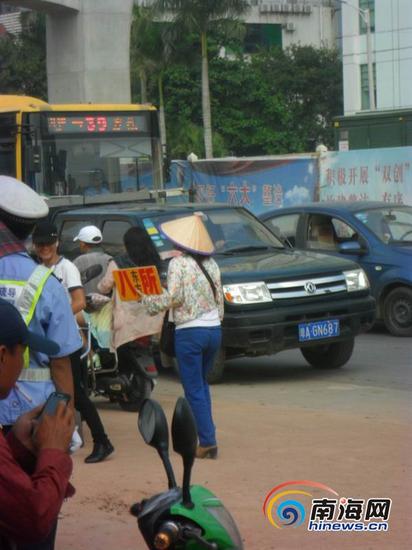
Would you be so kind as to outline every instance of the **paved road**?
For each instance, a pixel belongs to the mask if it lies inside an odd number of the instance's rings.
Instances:
[[[225,383],[213,387],[214,414],[218,430],[220,454],[218,461],[197,461],[193,475],[193,482],[207,485],[224,499],[240,526],[246,550],[298,549],[302,547],[310,549],[405,550],[412,547],[411,506],[412,480],[410,475],[412,442],[410,428],[412,417],[410,394],[412,383],[412,344],[410,339],[397,339],[379,331],[359,337],[350,365],[335,371],[317,371],[307,365],[297,350],[266,358],[228,361]],[[131,502],[165,489],[164,475],[154,450],[145,446],[137,435],[135,415],[122,412],[115,405],[99,400],[99,407],[117,451],[112,459],[97,465],[85,465],[82,460],[90,450],[90,438],[75,458],[75,483],[78,495],[64,506],[59,530],[57,550],[115,549],[124,550],[143,549],[144,545],[134,522],[127,512]],[[304,527],[275,529],[261,512],[266,494],[276,485],[291,480],[312,480],[326,484],[346,498],[390,497],[393,501],[388,533],[308,533]],[[172,373],[161,377],[154,395],[163,405],[170,420],[176,397],[181,393],[180,385]],[[178,479],[181,473],[180,460],[172,455]],[[315,492],[314,497],[326,496]]]
[[[382,329],[364,335],[357,340],[351,362],[342,368],[333,370],[317,370],[307,364],[299,350],[283,352],[273,356],[253,359],[247,358],[228,361],[225,375],[224,394],[235,395],[239,397],[255,399],[255,392],[249,396],[243,387],[259,389],[259,400],[285,405],[338,410],[361,409],[380,414],[393,414],[393,407],[400,411],[409,409],[412,386],[412,339],[395,338],[390,336]]]

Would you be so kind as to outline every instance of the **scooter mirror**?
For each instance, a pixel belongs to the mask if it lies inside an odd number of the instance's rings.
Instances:
[[[147,444],[159,450],[159,448],[164,449],[167,453],[169,445],[169,441],[167,420],[161,406],[155,401],[147,398],[143,403],[139,414],[138,423],[139,430],[146,444]]]
[[[196,423],[190,406],[185,398],[180,397],[176,403],[172,421],[172,438],[174,451],[183,456],[194,456],[196,451],[198,437]]]
[[[166,417],[162,408],[155,400],[147,399],[143,402],[138,419],[138,428],[146,444],[156,448],[164,466],[167,475],[169,488],[177,487],[172,466],[168,454],[169,444],[168,425]]]
[[[174,450],[182,456],[184,469],[182,487],[183,505],[189,508],[193,508],[190,492],[190,480],[197,444],[198,437],[196,423],[190,406],[184,397],[180,397],[176,404],[173,416],[172,425],[172,438]]]

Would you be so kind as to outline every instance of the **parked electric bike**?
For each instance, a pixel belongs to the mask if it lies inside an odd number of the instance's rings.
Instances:
[[[125,359],[119,362],[116,354],[111,352],[108,346],[108,338],[103,338],[98,325],[105,317],[105,309],[107,307],[106,334],[110,328],[111,322],[111,315],[110,298],[98,294],[86,295],[86,315],[88,323],[84,330],[87,338],[87,346],[81,358],[87,363],[87,381],[85,381],[90,392],[96,395],[102,395],[109,398],[111,402],[117,402],[124,411],[138,412],[144,400],[151,396],[158,374],[153,358],[151,338],[147,337],[137,339],[127,345],[127,353],[122,354]],[[101,266],[93,266],[81,273],[83,284],[100,274]]]
[[[176,403],[172,423],[172,435],[173,449],[183,458],[183,482],[181,488],[177,486],[168,451],[169,441],[167,421],[163,409],[155,400],[148,399],[143,403],[139,416],[138,425],[144,441],[158,451],[167,475],[169,490],[132,505],[130,512],[137,518],[139,528],[149,549],[154,550],[244,550],[240,534],[232,517],[219,498],[207,489],[198,485],[189,486],[197,443],[197,431],[194,417],[187,401],[182,396]]]

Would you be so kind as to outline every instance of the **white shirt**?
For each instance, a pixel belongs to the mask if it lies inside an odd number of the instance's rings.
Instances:
[[[203,313],[197,318],[193,320],[185,322],[175,326],[175,330],[187,328],[215,327],[221,325],[218,308],[214,308],[214,309],[208,312]]]
[[[66,290],[70,303],[71,299],[70,291],[74,290],[77,288],[82,288],[81,278],[80,273],[78,269],[72,262],[65,258],[61,257],[56,264],[52,267],[54,275],[56,276]]]

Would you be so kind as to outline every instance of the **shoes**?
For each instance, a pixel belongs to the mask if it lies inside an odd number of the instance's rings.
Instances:
[[[95,463],[103,461],[106,457],[107,458],[112,452],[113,454],[114,448],[108,439],[106,442],[102,443],[103,442],[94,443],[93,451],[90,455],[85,458],[85,463]]]
[[[207,458],[212,459],[216,459],[217,457],[218,451],[218,447],[216,446],[208,446],[206,447],[198,446],[196,450],[196,458],[202,459]]]

